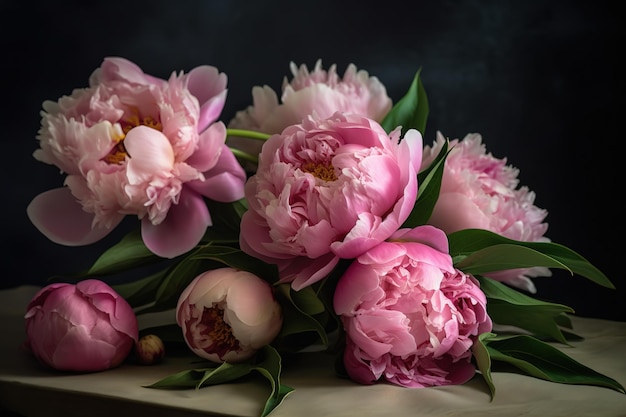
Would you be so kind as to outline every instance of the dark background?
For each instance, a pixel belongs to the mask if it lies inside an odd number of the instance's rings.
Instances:
[[[430,112],[425,141],[431,144],[438,129],[453,139],[474,131],[482,134],[487,150],[520,169],[520,182],[537,193],[536,205],[548,210],[548,237],[579,252],[608,275],[618,290],[605,289],[583,278],[556,271],[553,277],[536,279],[540,297],[572,306],[580,316],[626,320],[626,280],[623,273],[623,138],[624,82],[622,17],[615,2],[601,1],[338,1],[210,1],[89,2],[81,1],[33,2],[4,0],[0,6],[2,108],[1,117],[5,199],[2,214],[2,287],[45,282],[49,275],[74,272],[91,264],[102,250],[118,240],[124,228],[95,245],[79,248],[62,247],[47,240],[30,224],[24,209],[36,194],[63,184],[57,169],[33,160],[42,101],[71,93],[72,89],[87,86],[88,77],[106,56],[122,56],[135,62],[147,73],[166,78],[174,71],[187,71],[201,64],[214,65],[229,76],[227,104],[222,115],[225,122],[251,103],[251,87],[266,84],[279,91],[284,76],[290,76],[289,62],[311,66],[321,57],[325,68],[336,62],[341,75],[349,62],[381,79],[395,103],[405,92],[418,67],[429,98]],[[136,225],[134,218],[123,227]]]

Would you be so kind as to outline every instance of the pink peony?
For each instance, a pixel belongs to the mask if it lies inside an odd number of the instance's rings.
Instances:
[[[356,113],[380,122],[392,107],[392,101],[387,94],[386,89],[377,77],[371,76],[364,70],[358,70],[354,64],[349,64],[341,78],[337,73],[337,68],[334,63],[327,71],[322,68],[322,61],[318,59],[311,73],[304,64],[299,67],[291,61],[290,68],[293,78],[291,82],[284,77],[280,104],[276,92],[269,86],[255,86],[252,90],[253,104],[244,110],[238,112],[229,124],[229,128],[251,130],[271,134],[280,133],[288,126],[300,123],[306,116],[315,114],[319,118],[328,118],[337,111],[347,113]],[[262,142],[234,137],[229,137],[227,144],[255,155],[260,154]]]
[[[339,315],[346,333],[346,347],[344,355],[344,365],[351,379],[362,384],[372,384],[381,379],[405,387],[425,387],[466,383],[476,372],[471,360],[471,349],[479,334],[491,331],[492,323],[486,311],[486,298],[474,277],[454,269],[448,250],[447,238],[443,231],[427,225],[412,229],[401,229],[390,238],[357,258],[339,280],[334,297],[335,312]]]
[[[449,142],[453,148],[447,158],[439,197],[429,223],[449,233],[464,229],[472,228],[485,229],[511,239],[530,242],[550,242],[544,235],[549,225],[543,222],[548,213],[534,205],[535,194],[526,187],[518,187],[518,170],[507,164],[506,159],[498,159],[487,153],[480,134],[469,134],[462,140],[455,139]],[[484,275],[523,289],[532,293],[536,292],[535,286],[529,277],[550,276],[552,271],[543,267],[530,268],[501,271]],[[432,147],[425,145],[422,166],[429,166],[446,140],[439,131]]]
[[[203,198],[226,202],[234,201],[243,197],[243,185],[246,179],[245,172],[225,144],[226,132],[224,124],[216,121],[224,107],[227,77],[214,67],[200,66],[185,74],[173,75],[166,81],[143,73],[137,65],[121,58],[107,58],[91,76],[88,88],[76,89],[71,95],[60,98],[58,102],[46,101],[38,137],[41,147],[34,152],[34,157],[41,162],[57,166],[66,175],[64,187],[47,191],[35,197],[26,210],[34,225],[52,241],[66,245],[86,245],[100,240],[119,224],[126,215],[136,215],[141,221],[143,239],[147,247],[156,254],[168,258],[183,254],[198,244],[207,227],[211,225],[211,218]]]
[[[182,328],[185,341],[191,350],[200,357],[219,363],[226,362],[234,363],[248,359],[259,349],[273,341],[280,331],[282,324],[282,315],[280,306],[274,297],[272,289],[268,283],[252,273],[226,267],[208,271],[197,276],[180,295],[176,309],[177,324]]]
[[[292,282],[292,287],[297,290],[317,282],[329,273],[341,258],[354,258],[386,239],[406,220],[414,205],[417,192],[417,173],[421,162],[422,138],[418,130],[409,130],[401,141],[399,128],[388,135],[377,122],[359,115],[337,113],[329,119],[307,118],[300,124],[288,127],[279,135],[274,135],[268,139],[260,155],[258,171],[247,182],[245,191],[249,209],[242,217],[240,239],[240,246],[244,252],[278,266],[281,282]]]
[[[24,346],[44,365],[58,370],[88,372],[105,370],[120,365],[130,353],[138,339],[138,328],[137,319],[130,305],[107,284],[95,279],[88,279],[75,284],[61,283],[51,284],[38,291],[28,305],[25,320],[27,339]]]

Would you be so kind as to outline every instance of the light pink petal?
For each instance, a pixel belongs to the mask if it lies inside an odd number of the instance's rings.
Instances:
[[[441,194],[438,199],[429,222],[444,230],[449,233],[468,228],[490,229],[490,220],[486,215],[467,195],[460,193],[451,193]],[[454,216],[449,214],[454,212]]]
[[[408,331],[409,320],[403,312],[380,309],[375,311],[355,316],[356,323],[361,332],[351,332],[351,337],[358,346],[371,357],[378,357],[388,352],[396,356],[408,355],[415,352],[417,348],[415,340]],[[360,336],[364,339],[359,340]]]
[[[400,143],[400,150],[399,155],[402,157],[407,155],[416,173],[420,170],[422,164],[423,152],[423,139],[421,134],[418,130],[410,129],[405,134]]]
[[[172,168],[174,164],[174,152],[170,143],[166,136],[159,131],[145,126],[138,126],[129,131],[124,141],[124,144],[129,155],[127,167],[127,174],[129,183],[133,185],[150,180],[155,175],[169,172]]]
[[[205,65],[194,68],[186,75],[187,79],[187,86],[190,92],[197,98],[200,105],[200,112],[198,122],[198,132],[202,132],[212,123],[218,119],[223,109],[226,99],[227,92],[226,88],[227,82],[227,76],[223,73],[219,73],[218,69],[212,66]]]
[[[449,249],[448,238],[444,231],[431,225],[425,225],[410,229],[400,229],[389,238],[389,241],[406,241],[423,243],[441,252],[448,253]]]
[[[268,283],[262,280],[257,276],[245,271],[235,271],[236,277],[228,291],[228,299],[229,309],[235,311],[238,319],[243,323],[252,327],[257,326],[267,321],[273,315],[274,305],[268,301],[273,301],[273,297]]]
[[[68,246],[79,246],[91,244],[103,238],[111,232],[112,228],[92,227],[94,215],[90,213],[85,212],[67,187],[63,187],[46,191],[35,197],[27,207],[28,217],[38,230],[53,242]],[[121,215],[113,221],[115,227],[123,219]]]
[[[223,149],[226,138],[226,127],[221,121],[213,124],[207,129],[199,135],[198,147],[195,151],[185,162],[201,172],[205,172],[214,167]]]
[[[220,202],[232,202],[244,198],[244,188],[246,181],[246,174],[244,169],[239,163],[232,152],[226,145],[222,145],[220,156],[215,166],[207,172],[204,172],[205,180],[203,181],[196,180],[185,184],[194,190],[212,200]]]
[[[334,294],[333,302],[335,313],[339,315],[349,316],[354,315],[363,298],[368,294],[376,290],[379,286],[380,282],[376,271],[371,268],[360,268],[357,263],[353,266],[348,268],[337,284]]]
[[[141,85],[151,84],[151,78],[153,77],[148,78],[141,68],[134,63],[126,59],[118,57],[107,57],[101,65],[103,81],[107,82],[114,81],[121,81],[133,84],[143,84]]]
[[[224,106],[226,99],[227,91],[225,90],[217,96],[213,97],[213,98],[201,105],[198,121],[198,132],[202,132],[212,123],[216,121],[219,117]]]
[[[339,258],[330,254],[313,259],[306,257],[298,257],[291,261],[285,261],[281,260],[277,262],[280,272],[282,281],[292,281],[291,287],[297,291],[302,289],[326,277],[338,263]]]
[[[147,217],[142,220],[142,238],[147,247],[154,253],[165,258],[173,258],[189,251],[195,247],[200,241],[211,221],[207,206],[201,196],[183,187],[178,204],[171,206],[164,221],[157,225],[153,225]]]

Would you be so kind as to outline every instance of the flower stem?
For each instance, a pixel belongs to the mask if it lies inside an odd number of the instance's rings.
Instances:
[[[235,156],[237,158],[241,159],[257,164],[258,162],[258,157],[255,156],[246,152],[240,150],[240,149],[229,147],[229,148]]]
[[[266,140],[272,135],[268,134],[249,130],[237,129],[226,129],[227,136],[235,136],[249,138],[257,140]]]

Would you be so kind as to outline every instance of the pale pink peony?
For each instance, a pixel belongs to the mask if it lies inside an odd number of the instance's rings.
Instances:
[[[75,284],[63,283],[50,284],[38,291],[28,304],[25,316],[25,323],[27,339],[24,345],[44,366],[64,371],[91,372],[100,371],[119,366],[128,356],[138,339],[138,328],[137,319],[130,305],[106,283],[95,279],[88,279]]]
[[[387,94],[385,86],[374,76],[370,76],[366,70],[358,70],[354,64],[348,65],[342,77],[338,76],[336,64],[331,65],[327,72],[322,67],[322,63],[319,59],[311,72],[304,63],[298,67],[291,61],[290,68],[293,78],[290,82],[286,76],[283,80],[280,103],[277,94],[270,86],[254,86],[252,90],[253,104],[244,110],[239,111],[229,123],[229,128],[251,130],[271,134],[280,133],[288,126],[300,123],[306,116],[315,114],[321,118],[328,118],[337,111],[347,113],[356,113],[380,122],[392,107],[392,101]],[[229,145],[255,155],[260,153],[263,142],[230,136],[227,141]]]
[[[492,330],[492,322],[486,311],[486,298],[475,278],[454,268],[448,250],[448,241],[443,231],[428,225],[412,229],[401,229],[389,239],[358,257],[348,268],[339,280],[334,295],[334,309],[341,319],[346,335],[346,348],[344,354],[344,364],[350,379],[363,384],[372,384],[380,380],[407,387],[425,387],[466,383],[475,373],[475,368],[471,361],[473,344],[479,335]]]
[[[149,249],[161,257],[171,258],[187,252],[199,242],[211,220],[204,197],[223,202],[235,201],[243,197],[243,185],[246,179],[245,172],[225,144],[226,130],[223,123],[217,121],[225,102],[227,76],[211,66],[196,67],[187,74],[173,75],[166,81],[146,74],[135,64],[121,58],[106,58],[101,66],[91,75],[88,88],[74,90],[71,96],[64,96],[57,102],[47,101],[43,103],[41,127],[38,136],[41,147],[34,152],[34,157],[41,162],[57,166],[66,175],[64,187],[47,191],[34,198],[26,210],[33,224],[52,241],[66,245],[84,245],[96,242],[111,232],[126,215],[136,215],[141,221],[143,240]]]
[[[329,273],[341,258],[348,259],[356,257],[386,239],[402,225],[414,207],[417,191],[417,173],[421,162],[422,138],[418,130],[408,130],[404,138],[400,141],[400,128],[388,135],[378,123],[361,115],[337,113],[329,119],[306,118],[301,124],[288,127],[279,135],[273,135],[266,143],[260,156],[258,170],[247,182],[245,191],[249,209],[242,217],[240,239],[240,246],[244,252],[278,266],[281,282],[292,282],[292,287],[297,290],[319,281]]]
[[[182,329],[184,338],[188,346],[196,355],[217,363],[227,362],[234,363],[248,359],[259,349],[271,343],[278,334],[282,325],[282,315],[280,305],[276,300],[269,284],[257,276],[248,272],[226,267],[208,271],[197,276],[180,295],[176,309],[176,321]]]
[[[463,140],[454,139],[449,142],[452,149],[447,158],[439,197],[432,214],[429,223],[449,233],[468,228],[485,229],[511,239],[529,242],[550,242],[544,235],[549,225],[543,222],[547,215],[547,211],[534,206],[535,194],[526,187],[518,187],[518,169],[506,164],[508,160],[495,158],[491,153],[487,153],[480,134],[467,134]],[[535,294],[536,289],[529,277],[550,276],[551,272],[548,268],[540,267],[516,269],[484,274],[490,277]],[[429,166],[445,142],[443,135],[439,131],[433,146],[424,146],[422,166]]]

